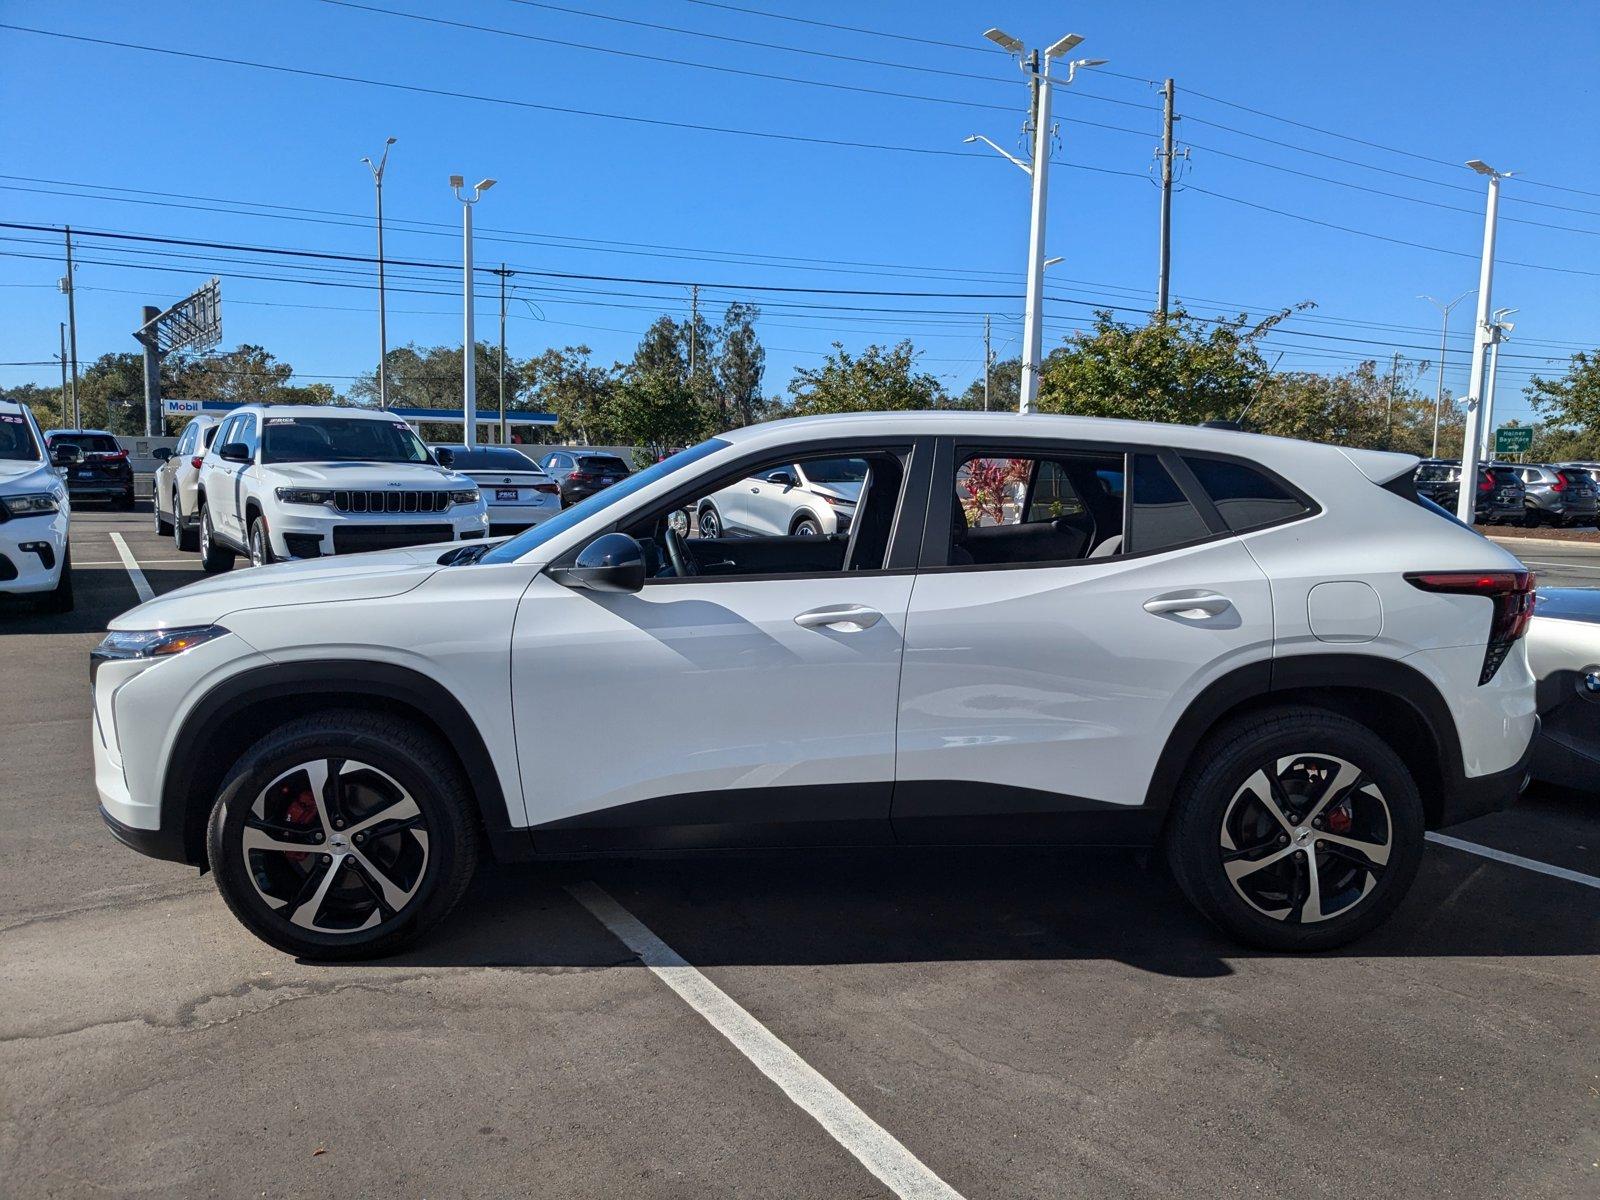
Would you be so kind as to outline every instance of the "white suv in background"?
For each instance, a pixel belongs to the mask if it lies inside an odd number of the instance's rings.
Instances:
[[[867,473],[867,464],[857,459],[838,458],[786,464],[740,481],[699,502],[695,523],[702,537],[719,538],[726,532],[773,536],[830,536],[847,534]]]
[[[224,419],[202,461],[196,492],[200,551],[208,573],[230,569],[236,554],[246,554],[256,567],[277,561],[486,537],[489,526],[484,502],[473,480],[442,467],[405,421],[385,412],[333,407],[251,405],[237,409]]]
[[[42,610],[63,613],[74,607],[69,545],[70,505],[67,487],[50,459],[43,435],[27,405],[0,400],[0,593],[31,595]]]
[[[218,418],[202,415],[192,418],[172,450],[158,449],[154,454],[161,464],[154,474],[152,489],[152,505],[157,536],[171,534],[179,551],[194,551],[198,541],[197,492],[200,468],[219,426]]]
[[[508,541],[291,564],[188,586],[121,615],[93,656],[93,747],[100,804],[114,834],[144,853],[210,866],[224,899],[250,931],[293,954],[330,959],[387,953],[439,921],[461,896],[481,852],[509,859],[621,850],[903,844],[1086,844],[1161,847],[1188,898],[1223,929],[1248,944],[1299,951],[1336,946],[1378,925],[1404,898],[1424,854],[1424,831],[1507,806],[1523,784],[1538,717],[1523,637],[1532,609],[1532,579],[1516,558],[1414,495],[1415,458],[1206,429],[1071,417],[965,413],[873,413],[776,422],[725,433],[640,472]],[[742,480],[840,458],[865,464],[849,537],[684,537],[671,518]]]

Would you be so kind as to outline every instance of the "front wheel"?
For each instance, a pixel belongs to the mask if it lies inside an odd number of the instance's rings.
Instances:
[[[792,536],[811,537],[821,536],[821,529],[817,519],[808,515],[796,521],[791,531]]]
[[[697,517],[697,526],[700,536],[707,539],[716,539],[722,537],[723,529],[719,513],[713,505],[707,503],[700,508]]]
[[[1167,833],[1167,856],[1181,889],[1206,916],[1239,941],[1267,949],[1301,951],[1334,948],[1366,933],[1386,919],[1404,898],[1420,865],[1424,835],[1423,805],[1408,769],[1387,743],[1365,727],[1339,715],[1313,708],[1282,708],[1238,718],[1224,726],[1202,746],[1181,786]]]
[[[459,901],[475,869],[480,851],[468,788],[451,753],[425,730],[402,720],[370,713],[337,711],[300,718],[268,734],[248,750],[226,777],[210,818],[207,835],[208,860],[223,898],[234,915],[258,938],[289,954],[316,960],[351,960],[393,953],[444,918]]]
[[[192,552],[197,549],[198,541],[197,531],[191,527],[185,527],[179,495],[175,490],[172,499],[172,532],[175,548],[181,552]]]
[[[269,565],[276,560],[271,547],[270,538],[264,516],[257,515],[250,523],[248,546],[251,565],[257,567]]]
[[[208,505],[202,503],[200,510],[199,550],[201,555],[203,570],[207,573],[218,573],[228,571],[233,567],[236,557],[234,551],[218,543],[215,537]]]
[[[152,511],[154,515],[154,528],[157,538],[165,536],[171,531],[171,522],[162,514],[156,492],[152,492]]]

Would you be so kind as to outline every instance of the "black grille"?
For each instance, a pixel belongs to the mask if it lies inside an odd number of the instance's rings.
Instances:
[[[357,491],[339,490],[334,493],[334,506],[337,511],[348,513],[435,513],[447,511],[451,505],[449,491],[387,489],[389,490]]]
[[[321,552],[321,536],[316,534],[304,534],[288,533],[284,535],[288,550],[291,556],[298,559],[313,558],[318,557]]]
[[[453,530],[449,524],[382,525],[363,525],[337,526],[333,532],[335,553],[348,553],[401,547],[453,540]]]

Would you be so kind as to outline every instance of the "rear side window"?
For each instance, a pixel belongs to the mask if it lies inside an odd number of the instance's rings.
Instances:
[[[1206,458],[1185,456],[1184,460],[1211,499],[1229,530],[1236,533],[1250,530],[1303,515],[1311,510],[1306,503],[1261,471],[1240,463]]]
[[[1136,454],[1134,458],[1132,499],[1127,553],[1144,553],[1176,547],[1209,538],[1212,534],[1205,520],[1190,502],[1157,457],[1149,454]]]

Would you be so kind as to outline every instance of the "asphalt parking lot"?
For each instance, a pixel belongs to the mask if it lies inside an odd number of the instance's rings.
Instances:
[[[198,559],[153,536],[148,513],[75,513],[76,613],[49,618],[0,602],[0,780],[0,1193],[10,1196],[162,1195],[991,1197],[1597,1195],[1600,1181],[1600,796],[1530,793],[1515,809],[1447,831],[1470,849],[1433,842],[1410,898],[1386,929],[1342,953],[1312,957],[1257,955],[1226,943],[1183,902],[1167,878],[1128,855],[988,852],[761,855],[485,869],[448,924],[410,955],[373,964],[327,967],[289,959],[247,936],[195,871],[143,858],[112,841],[95,813],[88,742],[86,653],[115,612],[199,577]],[[1516,544],[1545,582],[1600,586],[1600,547]],[[1556,874],[1491,856],[1517,855]]]

